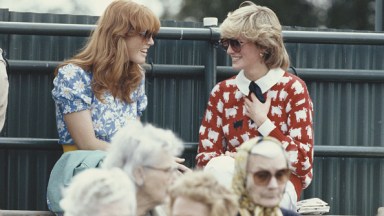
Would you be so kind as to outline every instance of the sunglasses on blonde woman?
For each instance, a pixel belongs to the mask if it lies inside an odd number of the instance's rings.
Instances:
[[[266,170],[258,171],[254,173],[253,172],[253,177],[254,183],[261,186],[265,186],[268,185],[271,180],[273,175],[276,179],[278,184],[282,184],[286,183],[289,179],[290,175],[290,170],[288,169],[282,169],[273,174],[270,172]]]
[[[239,40],[233,39],[221,39],[219,42],[219,43],[223,48],[226,52],[228,49],[230,45],[232,49],[232,50],[237,53],[240,52],[242,47],[246,42],[240,42]]]

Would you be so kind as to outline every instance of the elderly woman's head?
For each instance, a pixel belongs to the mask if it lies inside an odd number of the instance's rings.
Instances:
[[[259,137],[248,140],[238,148],[238,152],[235,158],[236,167],[233,182],[234,191],[240,196],[240,207],[253,211],[256,206],[271,208],[278,207],[279,204],[283,196],[286,185],[289,179],[290,174],[288,158],[280,142],[272,137]]]
[[[105,170],[93,168],[94,169],[88,169],[80,173],[74,177],[70,185],[65,190],[63,194],[64,196],[60,203],[60,204],[63,209],[66,216],[126,216],[135,215],[136,211],[136,199],[134,183],[132,181],[121,169],[116,168],[109,170]]]
[[[103,164],[103,168],[108,169],[114,167],[118,167],[122,169],[132,178],[136,185],[138,203],[142,198],[149,202],[154,206],[162,203],[166,196],[167,187],[173,179],[176,168],[175,156],[179,155],[183,149],[183,145],[180,139],[176,137],[173,131],[157,128],[149,124],[144,125],[136,120],[129,121],[127,126],[119,130],[112,139],[111,145]]]
[[[233,216],[237,214],[238,210],[237,198],[234,193],[223,185],[219,183],[215,177],[209,173],[201,171],[194,171],[185,174],[177,179],[170,189],[170,211],[172,216],[188,215],[189,216]]]

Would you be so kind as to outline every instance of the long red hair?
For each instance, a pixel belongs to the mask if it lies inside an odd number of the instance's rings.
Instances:
[[[121,0],[117,0],[110,4],[99,19],[96,26],[83,49],[71,59],[65,61],[56,68],[55,73],[56,75],[59,68],[65,65],[72,63],[93,74],[91,86],[95,95],[99,100],[103,101],[102,95],[105,91],[109,91],[114,97],[129,103],[133,102],[130,96],[133,91],[137,89],[144,75],[143,70],[140,65],[132,62],[128,53],[126,42],[132,36],[140,32],[147,31],[156,34],[160,28],[160,22],[158,18],[151,10],[143,5],[131,1]]]

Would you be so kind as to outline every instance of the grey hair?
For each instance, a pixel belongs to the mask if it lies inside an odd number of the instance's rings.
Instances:
[[[60,205],[64,211],[64,216],[105,216],[136,215],[136,195],[135,186],[132,180],[122,170],[117,168],[109,170],[104,170],[96,168],[91,168],[80,173],[73,178],[70,185],[63,191],[63,198],[60,202]]]
[[[107,155],[103,163],[102,167],[106,169],[117,167],[123,169],[133,180],[133,170],[140,166],[148,166],[155,165],[160,162],[160,155],[167,154],[171,156],[177,156],[183,151],[183,142],[170,130],[158,128],[148,124],[143,125],[139,120],[131,120],[127,125],[119,130],[112,138],[111,144],[108,149]]]
[[[261,49],[265,49],[263,58],[268,68],[276,68],[280,67],[285,70],[289,67],[290,62],[289,57],[284,45],[282,35],[282,27],[277,16],[272,10],[267,7],[257,5],[250,1],[246,1],[241,4],[239,8],[234,11],[229,13],[227,17],[220,26],[221,38],[236,38],[241,36],[254,43]]]

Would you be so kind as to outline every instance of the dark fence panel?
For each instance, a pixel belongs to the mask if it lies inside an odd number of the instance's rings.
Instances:
[[[318,29],[309,29],[285,27],[284,37],[291,61],[299,76],[306,81],[315,109],[314,123],[315,131],[315,177],[313,183],[304,191],[303,198],[319,197],[330,204],[332,214],[374,215],[379,206],[384,206],[383,178],[384,130],[384,34],[365,32],[341,32],[334,30],[327,32],[318,32]],[[93,26],[89,25],[42,25],[38,23],[63,23],[94,24],[98,17],[25,13],[11,12],[5,9],[0,9],[0,21],[23,22],[36,22],[25,26],[18,23],[0,22],[0,46],[6,50],[11,64],[9,106],[5,128],[1,136],[14,138],[19,141],[0,140],[0,209],[45,210],[45,189],[51,168],[61,153],[61,148],[55,143],[57,138],[53,102],[51,94],[54,67],[61,61],[72,56],[81,48]],[[217,38],[219,34],[216,28],[210,29],[203,28],[201,23],[162,21],[162,27],[154,46],[150,51],[148,57],[146,88],[149,100],[149,105],[142,119],[161,127],[172,129],[186,142],[187,150],[184,154],[188,166],[193,167],[199,126],[204,112],[210,87],[216,76],[218,81],[225,79],[237,73],[230,68],[231,60],[220,47],[216,49],[211,41]],[[217,64],[217,73],[211,70]]]

